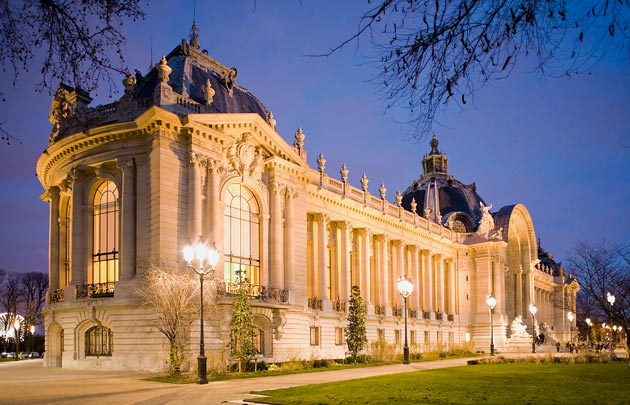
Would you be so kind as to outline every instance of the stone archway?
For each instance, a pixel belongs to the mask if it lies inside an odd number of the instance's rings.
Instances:
[[[46,345],[47,349],[45,355],[45,364],[47,367],[58,368],[62,368],[63,364],[64,340],[64,330],[59,324],[53,323],[50,326],[46,335]]]

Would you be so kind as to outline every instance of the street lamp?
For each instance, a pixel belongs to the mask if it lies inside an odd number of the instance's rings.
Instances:
[[[529,310],[532,315],[533,321],[532,342],[532,353],[536,353],[536,345],[535,347],[536,339],[536,320],[535,316],[537,312],[537,308],[535,304],[531,303],[529,306]]]
[[[29,353],[29,355],[32,354],[33,348],[33,343],[34,338],[35,326],[33,325],[30,326],[31,341],[31,345]]]
[[[400,277],[397,283],[397,288],[404,301],[405,330],[404,355],[403,360],[403,364],[409,364],[409,350],[407,338],[407,301],[408,297],[412,294],[414,286],[411,280],[405,276]]]
[[[486,302],[489,308],[490,308],[490,312],[491,316],[490,317],[491,339],[491,343],[490,347],[491,349],[491,356],[495,355],[494,343],[493,330],[493,317],[494,309],[496,305],[497,301],[495,297],[490,294],[490,295],[487,296]]]
[[[613,324],[613,306],[615,301],[615,297],[611,292],[607,292],[607,296],[606,298],[610,305],[610,321],[611,327]],[[613,332],[611,328],[611,354],[615,353],[614,352],[614,330]]]
[[[207,384],[207,359],[205,355],[204,344],[204,318],[203,311],[204,307],[203,298],[203,279],[205,275],[214,270],[218,262],[219,254],[215,247],[208,249],[201,238],[195,245],[188,245],[184,247],[184,257],[188,267],[190,267],[200,276],[200,345],[199,343],[200,352],[198,358],[198,375],[197,384]],[[197,261],[198,265],[193,264],[193,260]]]
[[[591,338],[591,332],[592,322],[590,318],[586,318],[585,321],[586,325],[587,323],[588,331],[588,335],[587,340],[588,338],[589,347],[593,346],[592,345]]]
[[[569,321],[569,325],[570,337],[569,342],[572,343],[572,323],[574,319],[574,315],[573,312],[569,311],[567,314],[567,318]]]

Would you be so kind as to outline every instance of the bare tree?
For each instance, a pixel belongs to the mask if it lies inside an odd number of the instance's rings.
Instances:
[[[20,280],[21,286],[21,291],[24,313],[25,327],[34,326],[40,323],[41,312],[46,300],[46,293],[48,289],[48,278],[46,274],[37,272],[30,272],[21,275]]]
[[[9,72],[13,77],[13,85],[17,83],[20,73],[37,65],[42,77],[36,88],[40,91],[54,89],[58,82],[70,84],[88,91],[95,89],[98,83],[104,80],[108,82],[111,91],[113,83],[111,73],[125,71],[122,47],[125,41],[123,26],[126,20],[134,21],[145,17],[140,5],[141,0],[50,0],[28,1],[0,0],[0,62],[3,72]],[[8,144],[12,141],[20,141],[2,129],[0,123],[0,140]],[[0,100],[5,101],[4,92],[0,88]]]
[[[615,325],[621,325],[626,332],[627,345],[630,345],[630,284],[630,243],[620,244],[602,242],[598,244],[592,244],[581,242],[576,245],[569,259],[570,267],[577,275],[581,288],[578,294],[580,306],[579,310],[585,318],[590,317],[596,320],[608,322],[611,316]],[[607,293],[612,293],[615,297],[614,306],[607,301]]]
[[[626,50],[630,44],[629,30],[630,4],[627,0],[595,0],[567,3],[567,0],[487,0],[384,0],[367,2],[374,6],[361,17],[356,33],[320,57],[331,55],[351,43],[367,36],[375,51],[372,59],[379,67],[380,73],[375,79],[389,105],[400,105],[410,110],[410,117],[419,127],[419,137],[430,130],[437,115],[449,103],[466,104],[473,94],[488,82],[507,77],[518,62],[526,57],[535,58],[537,70],[549,76],[578,74],[586,72],[605,55],[616,50]]]
[[[144,303],[154,310],[157,320],[157,328],[168,340],[170,345],[169,354],[169,371],[171,375],[179,374],[181,370],[181,365],[185,357],[185,349],[189,341],[191,325],[199,311],[199,280],[189,272],[180,273],[176,270],[166,271],[156,267],[152,267],[145,273],[145,281],[139,293],[143,298]],[[204,306],[213,304],[216,290],[213,283],[206,283],[208,288],[204,290]]]
[[[7,272],[3,270],[0,273],[0,312],[2,315],[2,319],[0,319],[0,324],[4,326],[1,332],[2,336],[4,336],[4,344],[6,349],[7,338],[9,335],[9,329],[15,329],[13,334],[16,338],[16,345],[19,340],[19,331],[14,326],[17,319],[18,321],[18,310],[21,303],[22,295],[22,288],[19,275],[17,273]]]

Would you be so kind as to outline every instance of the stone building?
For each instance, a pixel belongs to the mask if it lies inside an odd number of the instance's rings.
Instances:
[[[491,212],[473,185],[463,185],[448,172],[448,159],[433,136],[428,154],[422,160],[422,173],[405,192],[390,196],[382,183],[374,195],[364,174],[359,188],[349,184],[347,167],[329,169],[321,153],[314,168],[307,163],[307,138],[299,128],[291,145],[276,132],[274,116],[255,96],[237,83],[237,70],[219,63],[200,49],[195,27],[193,33],[145,75],[128,73],[124,80],[125,95],[113,104],[90,107],[90,95],[62,84],[52,100],[50,120],[53,125],[48,146],[37,163],[37,174],[46,192],[41,196],[50,206],[50,289],[44,314],[47,367],[164,370],[168,356],[168,342],[155,327],[155,314],[138,299],[143,273],[151,264],[187,271],[182,253],[184,245],[200,236],[220,250],[220,261],[213,276],[222,282],[221,312],[208,315],[205,330],[207,354],[211,360],[224,354],[232,299],[229,294],[239,270],[247,274],[260,354],[265,361],[343,357],[346,350],[343,334],[351,285],[358,285],[366,305],[368,340],[400,345],[404,338],[403,302],[395,282],[404,274],[416,284],[408,304],[409,341],[412,353],[468,344],[488,352],[490,344],[490,312],[485,298],[492,293],[497,300],[493,318],[494,342],[499,351],[509,348],[512,321],[521,315],[531,332],[530,302],[538,306],[537,320],[549,324],[556,334],[568,335],[567,311],[575,311],[576,282],[560,267],[541,261],[533,223],[527,208],[519,203]],[[191,329],[189,362],[194,362],[199,334],[199,322]]]

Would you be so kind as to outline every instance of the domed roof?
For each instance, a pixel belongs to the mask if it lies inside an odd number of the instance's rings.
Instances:
[[[482,198],[477,194],[475,183],[468,185],[463,184],[448,173],[448,157],[438,150],[438,138],[433,134],[430,153],[423,158],[423,175],[412,183],[408,189],[403,193],[402,206],[409,211],[413,211],[414,202],[416,212],[420,215],[435,222],[445,225],[459,232],[473,232],[479,224],[482,215],[480,203],[485,204]]]
[[[207,105],[211,107],[211,112],[222,113],[256,113],[266,120],[269,116],[269,110],[250,92],[236,83],[238,72],[235,67],[228,67],[217,61],[208,55],[206,50],[200,50],[199,42],[196,36],[196,26],[193,24],[193,35],[190,42],[185,40],[164,58],[172,71],[169,75],[168,83],[175,92],[202,105]],[[134,97],[139,98],[151,97],[159,81],[157,68],[153,68],[145,77],[139,78]],[[208,98],[208,86],[212,93]]]

